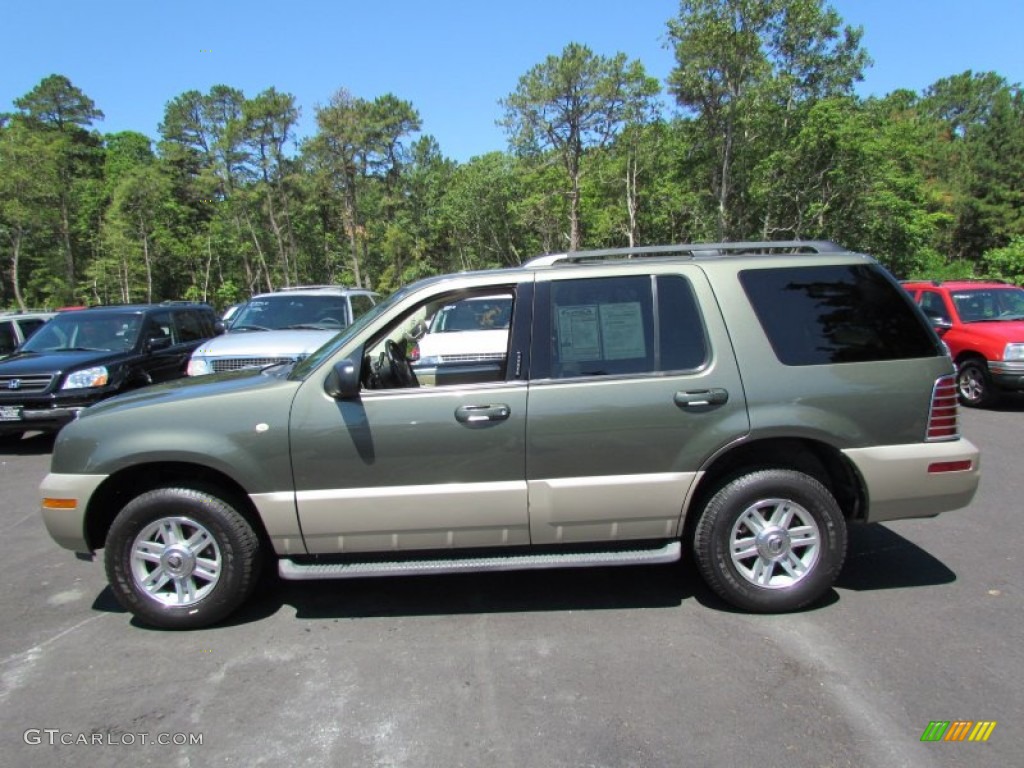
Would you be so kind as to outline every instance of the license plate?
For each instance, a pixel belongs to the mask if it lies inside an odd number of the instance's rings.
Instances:
[[[22,409],[21,406],[0,406],[0,421],[20,421],[22,417],[21,413]]]

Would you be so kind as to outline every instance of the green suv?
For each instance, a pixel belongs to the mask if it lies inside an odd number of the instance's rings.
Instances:
[[[941,343],[907,293],[871,258],[823,241],[660,246],[547,255],[517,268],[430,278],[401,289],[302,362],[176,381],[95,405],[60,432],[41,492],[44,521],[56,542],[87,557],[103,547],[109,582],[119,601],[143,622],[165,628],[197,628],[223,619],[250,595],[266,559],[274,560],[283,579],[315,579],[670,562],[692,554],[709,586],[731,604],[750,611],[789,611],[808,606],[829,592],[844,562],[848,524],[934,515],[968,505],[979,483],[979,452],[959,432],[954,368]],[[408,357],[437,312],[476,295],[511,300],[505,353],[498,366],[481,368],[480,378],[420,380]]]

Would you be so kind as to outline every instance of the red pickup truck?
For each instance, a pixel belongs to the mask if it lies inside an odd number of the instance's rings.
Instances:
[[[958,280],[903,282],[904,287],[924,312],[948,347],[958,372],[957,383],[960,400],[964,405],[976,407],[992,405],[1004,390],[1024,391],[1024,288],[996,281]]]

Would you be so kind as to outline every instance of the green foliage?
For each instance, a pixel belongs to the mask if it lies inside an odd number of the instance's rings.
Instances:
[[[953,74],[919,93],[899,89],[881,99],[857,99],[851,88],[869,62],[857,29],[850,29],[823,0],[683,0],[666,28],[677,62],[666,83],[681,112],[664,120],[656,110],[659,87],[638,61],[602,56],[575,42],[529,69],[500,105],[510,149],[454,163],[422,129],[416,107],[392,94],[362,99],[341,90],[316,111],[316,133],[295,145],[299,107],[293,96],[270,87],[251,98],[225,83],[170,98],[156,140],[132,131],[102,136],[91,127],[103,112],[63,75],[48,76],[0,118],[0,306],[22,306],[194,298],[225,306],[257,292],[300,283],[346,283],[388,291],[429,274],[515,265],[533,255],[584,247],[737,239],[827,238],[877,257],[900,277],[944,278],[983,275],[1024,282],[1024,95],[993,72]]]
[[[990,250],[983,254],[980,265],[983,276],[1010,281],[1019,285],[1024,285],[1024,233],[1013,237],[1007,246]]]
[[[604,147],[626,125],[645,121],[653,113],[653,100],[660,90],[657,81],[647,76],[640,61],[628,62],[624,53],[608,58],[596,55],[584,45],[570,43],[559,57],[550,56],[519,79],[517,90],[501,102],[506,112],[502,123],[509,134],[512,146],[521,154],[534,157],[550,151],[559,159],[566,172],[565,190],[569,200],[569,250],[577,250],[581,241],[579,202],[584,153],[587,149]]]

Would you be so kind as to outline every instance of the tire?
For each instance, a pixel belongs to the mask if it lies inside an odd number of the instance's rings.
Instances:
[[[830,589],[838,576],[845,558],[847,535],[845,521],[836,500],[821,483],[806,474],[792,470],[772,469],[751,472],[733,479],[715,493],[705,507],[697,523],[694,538],[694,553],[703,578],[713,591],[733,606],[753,612],[774,613],[801,609],[821,599]]]
[[[194,629],[214,624],[229,615],[250,595],[259,576],[261,560],[260,542],[251,524],[228,502],[210,493],[184,488],[161,488],[141,494],[126,505],[116,517],[107,535],[105,561],[108,580],[116,598],[123,607],[144,623],[161,629]]]
[[[957,389],[960,402],[967,407],[983,407],[992,405],[998,397],[990,375],[984,362],[976,358],[970,358],[959,364],[957,372]]]

